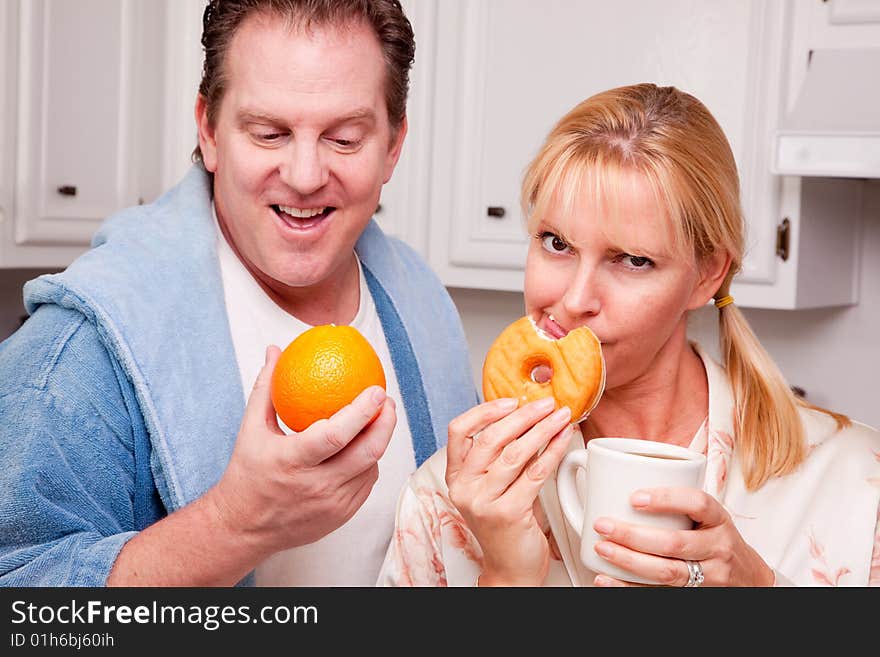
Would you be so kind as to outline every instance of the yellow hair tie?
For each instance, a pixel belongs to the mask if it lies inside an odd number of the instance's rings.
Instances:
[[[715,303],[716,308],[720,309],[734,302],[733,296],[728,295],[718,299],[714,300],[714,305]]]

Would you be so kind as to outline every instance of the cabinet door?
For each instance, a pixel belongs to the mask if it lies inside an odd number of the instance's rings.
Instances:
[[[198,143],[194,108],[201,80],[203,60],[203,50],[201,44],[202,20],[207,0],[167,0],[165,46],[164,56],[165,70],[163,101],[163,135],[161,139],[163,149],[161,190],[166,190],[176,185],[192,166],[192,153]]]
[[[529,0],[444,0],[438,7],[434,182],[431,225],[431,260],[448,284],[493,289],[520,290],[527,243],[518,195],[524,169],[555,122],[576,103],[610,87],[647,81],[676,86],[699,97],[718,119],[731,142],[742,176],[747,217],[751,220],[749,257],[742,278],[757,281],[773,281],[779,181],[772,177],[766,164],[769,127],[774,125],[778,107],[768,102],[767,91],[779,87],[783,17],[785,4],[736,0],[671,0],[661,3],[627,0],[612,3],[546,0],[539,5]]]
[[[160,187],[164,3],[146,0],[26,0],[7,12],[18,24],[14,65],[6,65],[16,75],[14,119],[16,146],[12,220],[14,247],[22,247],[26,255],[29,247],[73,245],[84,248],[102,219],[126,206],[153,200]],[[6,266],[40,266],[12,248],[7,248]],[[71,249],[56,250],[55,266],[66,266]]]
[[[822,3],[811,0],[796,0],[792,3],[791,14],[792,30],[790,56],[790,80],[785,105],[789,110],[794,104],[806,76],[812,51],[819,49],[880,49],[880,3],[876,0],[828,0]]]
[[[15,136],[13,131],[15,94],[13,90],[16,78],[14,65],[16,57],[17,14],[13,11],[18,7],[12,5],[11,0],[0,0],[0,266],[3,266],[3,245],[11,241],[10,232],[14,183],[14,154]]]
[[[401,4],[412,25],[416,42],[416,56],[410,75],[410,87],[407,106],[408,132],[400,159],[391,180],[383,187],[380,206],[375,217],[384,231],[405,241],[423,256],[427,257],[427,233],[431,178],[430,164],[432,145],[433,90],[432,84],[435,61],[436,0],[402,0]]]

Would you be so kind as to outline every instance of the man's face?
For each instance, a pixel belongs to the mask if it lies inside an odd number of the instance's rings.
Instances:
[[[279,291],[342,281],[354,263],[353,248],[377,206],[382,185],[390,179],[406,132],[406,122],[393,134],[385,102],[385,65],[379,41],[367,25],[357,23],[341,28],[289,29],[282,19],[256,14],[242,24],[231,42],[225,61],[227,84],[214,127],[208,124],[205,102],[200,98],[196,108],[200,145],[206,169],[214,173],[214,198],[217,214],[240,258],[261,283]]]

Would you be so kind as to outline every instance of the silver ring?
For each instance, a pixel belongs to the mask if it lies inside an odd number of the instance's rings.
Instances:
[[[698,587],[702,585],[704,581],[704,576],[702,568],[698,561],[684,560],[685,563],[688,569],[688,576],[689,574],[688,582],[683,586],[688,587]]]

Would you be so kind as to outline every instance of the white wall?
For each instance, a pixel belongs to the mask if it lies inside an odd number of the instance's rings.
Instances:
[[[860,303],[855,306],[829,309],[788,311],[744,309],[744,313],[761,341],[776,361],[791,384],[803,388],[811,402],[848,414],[853,418],[880,428],[880,271],[880,181],[872,181],[867,187],[864,210],[865,219],[861,274]],[[468,339],[474,376],[479,390],[482,362],[487,349],[504,326],[521,316],[524,310],[522,294],[518,293],[452,289],[451,294],[461,314]],[[690,326],[691,336],[713,350],[718,357],[715,307],[708,307],[693,314]]]

